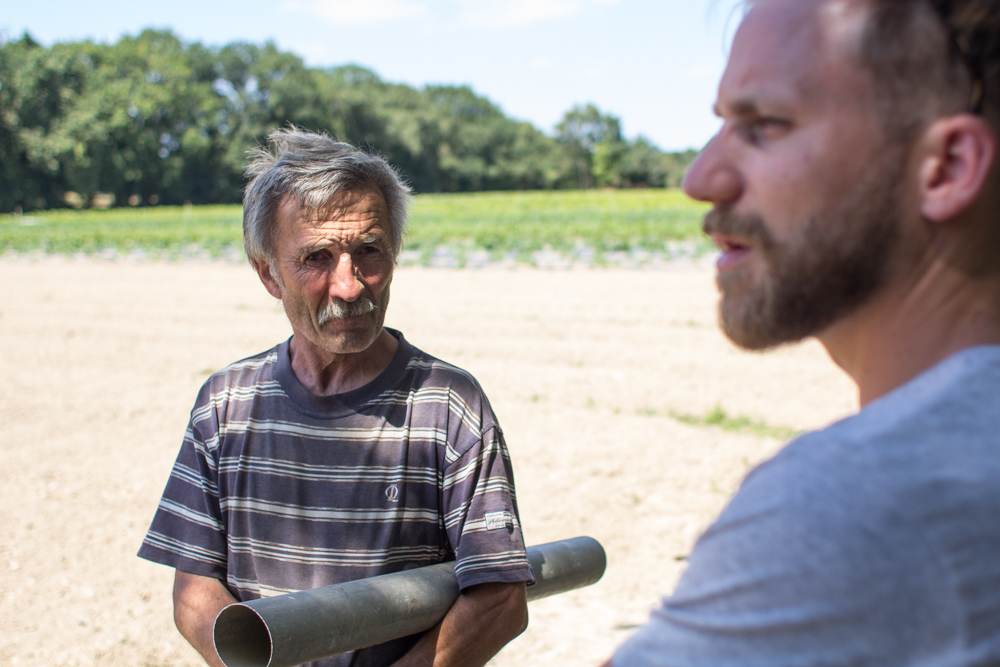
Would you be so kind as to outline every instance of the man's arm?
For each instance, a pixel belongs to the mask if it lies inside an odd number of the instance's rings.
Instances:
[[[425,634],[419,641],[394,667],[480,667],[495,655],[499,650],[527,627],[528,618],[525,582],[501,583],[497,582],[474,585],[465,590],[439,624]]]
[[[218,614],[223,608],[237,601],[219,579],[184,572],[176,570],[173,592],[174,616],[175,624],[179,631],[200,654],[211,667],[225,667],[215,649],[213,635],[214,623]]]

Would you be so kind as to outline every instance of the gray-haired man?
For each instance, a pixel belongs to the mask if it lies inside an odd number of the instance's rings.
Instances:
[[[252,177],[244,199],[244,238],[247,254],[268,292],[281,300],[293,331],[292,338],[269,351],[231,365],[209,378],[198,397],[184,441],[158,510],[138,555],[176,568],[174,602],[176,626],[211,665],[221,665],[210,636],[216,614],[229,603],[455,560],[462,595],[439,625],[427,633],[317,662],[324,667],[346,665],[482,665],[526,626],[525,582],[532,580],[519,525],[509,458],[498,423],[483,392],[471,376],[412,347],[399,332],[383,328],[395,261],[400,247],[410,191],[385,161],[323,136],[290,129],[272,133],[270,150],[259,150],[248,172]]]

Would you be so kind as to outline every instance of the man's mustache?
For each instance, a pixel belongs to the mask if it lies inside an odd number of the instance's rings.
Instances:
[[[369,298],[364,295],[354,301],[350,302],[339,299],[331,299],[328,303],[318,314],[318,324],[322,325],[334,319],[342,319],[367,314],[373,311],[377,308],[376,304]]]
[[[710,235],[714,233],[728,235],[758,242],[762,247],[770,247],[774,245],[774,240],[762,217],[758,214],[738,215],[725,208],[715,207],[706,214],[702,226],[703,232]]]

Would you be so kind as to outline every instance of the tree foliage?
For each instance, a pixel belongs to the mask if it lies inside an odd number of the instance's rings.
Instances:
[[[590,105],[569,110],[551,138],[528,123],[507,118],[497,106],[465,86],[428,86],[422,89],[385,82],[369,70],[352,65],[327,69],[307,68],[298,56],[278,50],[274,44],[232,43],[216,49],[182,41],[169,31],[148,30],[113,44],[63,43],[44,48],[29,36],[0,43],[0,211],[132,204],[227,203],[240,201],[246,152],[264,141],[272,130],[290,124],[319,131],[379,153],[399,168],[418,192],[567,188],[663,186],[676,184],[691,155],[664,153],[645,140],[623,141],[619,120]]]

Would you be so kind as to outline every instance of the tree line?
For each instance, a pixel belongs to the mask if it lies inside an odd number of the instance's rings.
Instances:
[[[400,169],[417,192],[610,187],[660,187],[676,185],[695,152],[665,153],[646,139],[624,140],[619,120],[588,104],[568,110],[551,137],[528,123],[510,119],[495,105],[466,86],[426,86],[422,89],[386,82],[363,67],[309,68],[298,56],[278,50],[274,44],[233,43],[217,48],[182,41],[170,31],[146,30],[108,45],[87,41],[41,46],[28,35],[0,42],[0,211],[118,205],[241,202],[246,151],[260,144],[273,129],[290,124],[320,131],[381,154]]]

